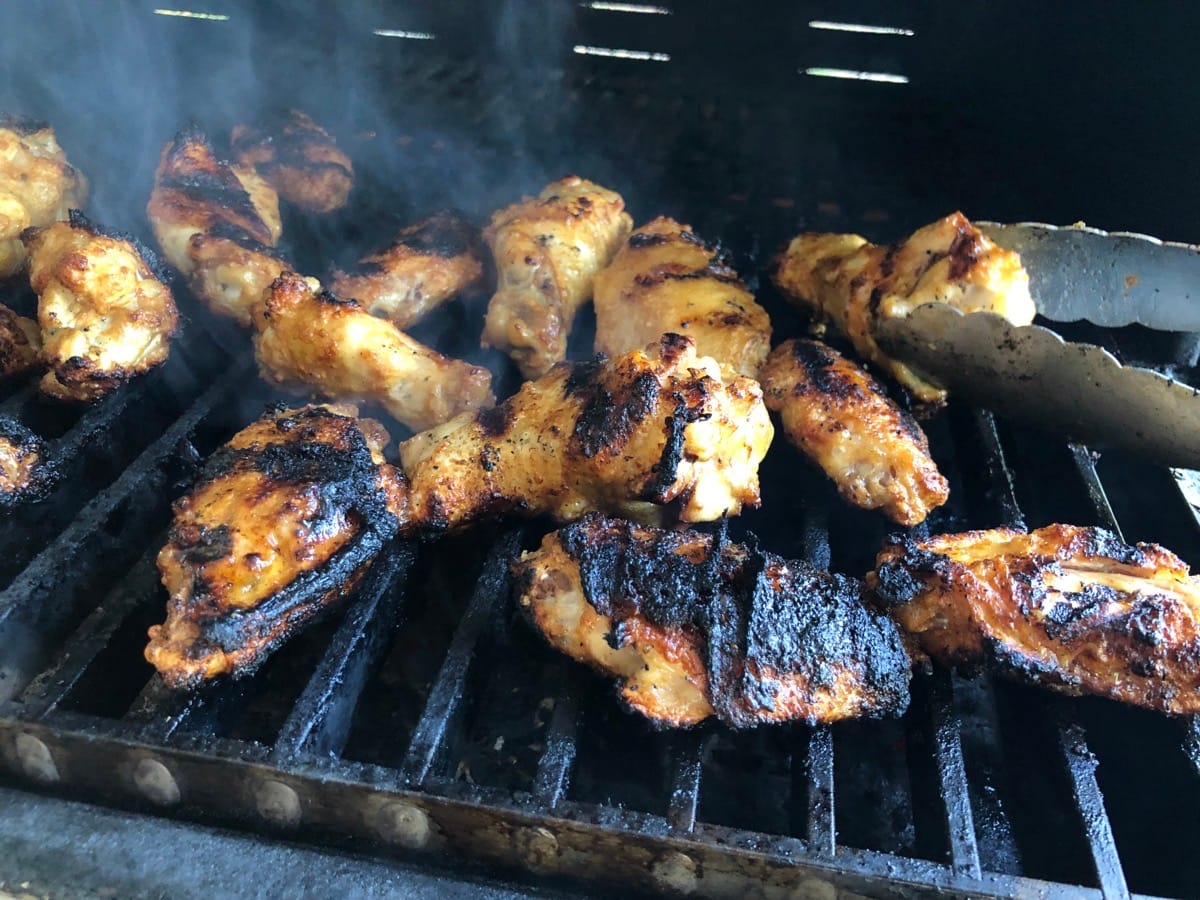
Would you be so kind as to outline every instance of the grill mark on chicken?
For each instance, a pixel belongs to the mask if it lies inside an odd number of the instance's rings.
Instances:
[[[26,136],[51,128],[49,122],[15,114],[0,112],[0,129],[10,130],[21,136]]]
[[[354,183],[353,165],[329,132],[300,110],[275,111],[259,126],[240,124],[233,129],[231,136],[232,153],[240,165],[254,169],[272,185],[284,199],[309,212],[320,214],[329,213],[344,206]]]

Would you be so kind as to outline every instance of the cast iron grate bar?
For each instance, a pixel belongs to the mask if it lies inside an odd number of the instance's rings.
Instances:
[[[708,729],[701,726],[674,735],[671,744],[671,756],[673,760],[673,771],[671,781],[671,791],[668,805],[667,820],[671,828],[684,832],[692,832],[695,828],[702,778],[703,756],[708,737]]]
[[[574,670],[563,659],[556,663],[555,680],[562,686],[556,695],[554,709],[545,740],[545,748],[539,760],[533,790],[534,798],[552,810],[567,794],[577,753],[577,739],[580,712],[577,699],[578,685]]]
[[[508,565],[520,549],[524,529],[516,528],[499,536],[488,555],[472,596],[452,639],[450,647],[431,689],[401,768],[401,775],[411,784],[421,785],[430,774],[446,736],[449,726],[462,702],[469,667],[483,630],[506,595],[508,587]]]
[[[952,867],[958,872],[977,878],[981,876],[981,869],[968,783],[963,754],[960,723],[953,709],[953,694],[948,670],[938,667],[932,674],[926,677],[928,728],[933,738],[933,750],[940,788]]]

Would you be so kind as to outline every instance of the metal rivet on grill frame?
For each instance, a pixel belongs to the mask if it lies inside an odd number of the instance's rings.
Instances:
[[[690,857],[678,851],[668,851],[657,858],[650,864],[650,874],[659,889],[680,894],[689,894],[695,891],[699,877],[697,863]]]
[[[526,827],[518,830],[514,837],[515,848],[524,865],[535,872],[552,868],[558,857],[558,841],[552,832],[542,827]]]
[[[133,783],[145,798],[156,804],[164,806],[172,805],[180,801],[180,790],[176,781],[170,770],[160,761],[150,758],[142,758],[136,764],[132,773]]]
[[[30,733],[22,733],[16,736],[14,744],[17,759],[23,772],[29,777],[42,783],[53,783],[61,780],[57,766],[49,749],[43,741]]]
[[[433,834],[433,827],[426,812],[413,804],[400,801],[396,801],[383,805],[375,815],[374,826],[376,831],[382,839],[409,849],[423,849],[428,845]]]
[[[267,780],[262,782],[255,792],[254,800],[259,814],[269,822],[282,827],[292,827],[299,823],[301,816],[301,804],[297,792],[290,786],[276,780]]]

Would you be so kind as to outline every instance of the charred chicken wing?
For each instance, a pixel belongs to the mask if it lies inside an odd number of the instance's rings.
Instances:
[[[770,319],[726,261],[719,249],[708,245],[689,228],[668,218],[659,218],[634,231],[608,267],[596,275],[594,293],[597,329],[596,350],[613,356],[641,346],[670,331],[693,337],[699,354],[712,357],[740,374],[755,378],[770,349]]]
[[[594,276],[607,264],[633,225],[620,195],[574,175],[547,185],[537,198],[529,198],[496,212],[483,235],[494,255],[499,286],[488,307],[482,345],[500,348],[511,356],[527,379],[545,374],[553,364],[564,359],[575,313],[591,298]]]
[[[950,488],[930,456],[927,437],[914,420],[887,397],[878,383],[864,370],[829,347],[813,340],[793,339],[773,350],[759,376],[767,408],[779,414],[786,437],[822,468],[848,502],[865,509],[879,509],[895,522],[910,526],[923,522],[930,511],[946,502]]]
[[[19,422],[7,417],[0,417],[0,511],[6,510],[19,503],[39,498],[56,480],[56,474],[47,458],[47,447],[44,441]]]
[[[151,628],[145,655],[172,688],[188,688],[223,674],[248,675],[275,649],[321,611],[346,597],[381,548],[396,532],[403,488],[401,477],[381,455],[388,435],[376,421],[356,419],[353,407],[309,407],[271,412],[237,434],[206,462],[190,492],[176,502],[168,543],[158,555],[158,566],[169,595],[166,623]]]
[[[920,400],[929,403],[943,403],[947,392],[904,364],[887,356],[875,342],[874,333],[878,321],[905,316],[919,306],[930,303],[946,303],[966,313],[985,311],[1000,315],[1019,326],[1032,323],[1036,310],[1029,292],[1028,278],[1017,253],[999,248],[960,213],[955,213],[918,230],[906,240],[886,246],[872,245],[857,235],[808,233],[796,237],[775,261],[774,280],[792,300],[831,322],[849,338],[860,355],[888,371]]]
[[[83,207],[88,187],[86,178],[68,162],[52,128],[48,124],[0,113],[0,280],[13,275],[24,265],[26,254],[20,235],[26,228],[46,226],[57,220],[66,219],[70,209]]]
[[[1052,525],[1028,533],[1006,528],[936,536],[922,541],[894,538],[882,550],[868,582],[896,620],[931,657],[950,665],[986,665],[1013,679],[1039,685],[1070,695],[1094,694],[1173,714],[1200,713],[1200,584],[1181,560],[1165,548],[1151,544],[1128,545],[1100,528]]]
[[[858,580],[821,571],[801,561],[789,561],[762,550],[754,540],[743,546],[694,532],[671,532],[592,515],[545,537],[539,550],[525,555],[512,567],[520,605],[553,647],[620,680],[619,696],[632,708],[663,726],[690,726],[712,715],[734,728],[799,719],[815,725],[856,717],[903,713],[909,701],[910,663],[894,624],[862,603],[863,584]]]
[[[318,281],[287,272],[272,284],[255,316],[255,351],[263,379],[276,386],[309,388],[331,399],[368,399],[383,405],[398,421],[417,431],[445,422],[461,412],[492,404],[488,370],[446,357],[412,339],[389,322],[373,316],[353,300],[340,300],[322,289]]]
[[[7,307],[0,304],[0,378],[8,378],[24,374],[38,367],[41,344],[41,335],[37,321],[19,315]]]
[[[479,283],[484,273],[478,247],[478,234],[463,220],[450,212],[439,212],[417,224],[402,230],[391,247],[361,259],[356,273],[335,272],[330,290],[337,296],[356,300],[373,315],[385,317],[402,330],[409,328],[448,300]]]
[[[234,127],[231,136],[232,153],[240,166],[257,171],[285,200],[306,211],[320,214],[332,212],[344,206],[354,183],[352,160],[338,147],[334,137],[302,111],[291,109],[269,119],[261,127],[243,124]]]
[[[401,459],[410,484],[406,528],[436,532],[511,512],[552,515],[563,522],[593,510],[609,511],[656,523],[670,515],[686,522],[709,521],[759,503],[757,470],[770,442],[773,430],[756,382],[726,373],[711,358],[697,357],[692,339],[666,334],[654,344],[612,360],[600,356],[590,363],[560,363],[499,406],[463,416],[402,443]]]
[[[43,343],[41,357],[48,370],[41,383],[42,392],[55,398],[89,402],[106,395],[131,377],[160,365],[168,356],[170,339],[178,326],[178,314],[169,288],[152,268],[156,260],[129,238],[101,230],[73,209],[69,223],[61,222],[25,234],[30,263],[31,285],[39,297],[38,314]]]

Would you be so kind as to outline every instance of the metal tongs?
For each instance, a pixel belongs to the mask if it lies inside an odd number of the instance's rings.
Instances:
[[[920,370],[955,393],[1007,415],[1033,420],[1085,443],[1106,444],[1136,451],[1166,465],[1200,469],[1200,391],[1161,373],[1124,364],[1102,347],[1066,341],[1052,330],[1038,325],[1016,326],[1000,316],[984,312],[964,314],[946,304],[928,304],[902,318],[884,320],[874,336],[886,352]],[[1200,248],[1129,233],[1109,233],[1083,226],[1058,227],[1033,223],[1014,224],[976,223],[998,246],[1018,252],[1029,276],[1031,293],[1041,317],[1062,322],[1085,320],[1105,328],[1137,323],[1162,332],[1200,332]]]

